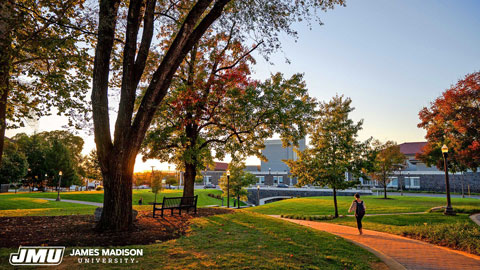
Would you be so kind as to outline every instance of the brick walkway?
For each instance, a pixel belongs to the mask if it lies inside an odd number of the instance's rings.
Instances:
[[[480,257],[462,252],[456,251],[415,240],[386,233],[368,230],[364,230],[364,234],[360,236],[356,228],[328,223],[301,220],[287,219],[283,219],[288,221],[334,234],[372,249],[384,257],[381,259],[393,260],[397,262],[407,269],[426,269],[430,270],[453,269],[467,269],[471,270],[476,269],[480,269]],[[274,217],[280,218],[278,215]]]

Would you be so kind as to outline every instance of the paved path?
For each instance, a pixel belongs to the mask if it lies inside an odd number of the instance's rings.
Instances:
[[[284,220],[327,232],[340,236],[354,243],[367,248],[379,257],[392,269],[441,270],[480,269],[480,257],[466,253],[441,247],[415,240],[386,233],[368,230],[364,230],[364,235],[360,236],[356,228],[328,223],[301,220],[287,219]],[[281,218],[278,215],[273,217]]]
[[[61,199],[62,202],[74,203],[79,204],[90,205],[99,207],[103,207],[103,203],[90,202],[86,201],[71,200],[65,199]],[[52,201],[54,201],[57,199],[47,198],[38,198],[40,199]]]
[[[474,214],[469,217],[476,223],[476,224],[480,226],[480,213],[476,214]]]

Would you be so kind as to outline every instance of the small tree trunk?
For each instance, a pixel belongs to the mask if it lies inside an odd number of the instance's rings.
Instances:
[[[104,184],[104,206],[101,218],[97,226],[97,228],[103,231],[107,230],[116,231],[126,231],[131,229],[133,224],[132,211],[132,191],[133,169],[135,158],[133,157],[127,158],[119,155],[111,160],[109,170],[103,174]]]
[[[237,196],[237,208],[240,209],[240,197],[238,193]]]
[[[384,188],[384,199],[387,199],[387,184],[385,180],[384,182],[384,186],[383,184]]]
[[[336,189],[337,188],[333,187],[333,192],[334,202],[335,214],[335,218],[338,218],[339,215],[338,214],[337,197],[336,196]]]
[[[194,187],[196,175],[196,166],[195,164],[185,163],[184,188],[183,195],[185,197],[190,197],[194,196]]]

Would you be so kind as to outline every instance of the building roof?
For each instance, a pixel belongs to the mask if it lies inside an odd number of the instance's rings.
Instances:
[[[228,163],[222,162],[215,162],[215,166],[214,171],[226,171],[228,168]]]
[[[414,155],[422,152],[422,148],[428,143],[426,142],[407,142],[399,145],[400,149],[400,153],[401,152],[406,155]]]
[[[248,171],[252,172],[256,171],[260,171],[261,169],[261,165],[246,165],[246,166],[245,170]]]

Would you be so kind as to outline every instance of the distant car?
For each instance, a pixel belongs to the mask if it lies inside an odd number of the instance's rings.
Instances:
[[[216,185],[209,183],[205,185],[204,188],[206,189],[210,188],[215,189],[216,187]]]
[[[279,188],[288,188],[289,186],[287,184],[281,183],[276,186]]]
[[[137,188],[142,189],[148,189],[151,188],[147,185],[141,185]]]

